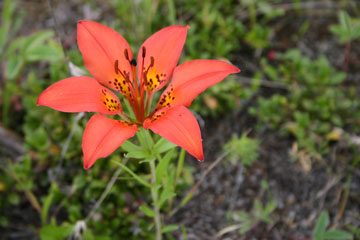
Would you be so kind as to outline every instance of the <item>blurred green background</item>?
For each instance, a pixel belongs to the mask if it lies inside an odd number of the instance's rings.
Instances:
[[[168,226],[165,239],[360,239],[360,107],[360,3],[355,0],[302,1],[298,0],[178,0],[94,0],[50,1],[1,0],[1,5],[0,47],[0,239],[153,239],[154,225],[141,206],[150,202],[150,192],[125,173],[115,175],[117,181],[98,209],[94,207],[118,167],[109,160],[122,160],[125,151],[121,148],[107,158],[99,160],[90,170],[83,170],[81,144],[83,130],[91,114],[87,113],[71,114],[61,113],[35,104],[37,97],[46,87],[59,80],[86,70],[76,43],[76,25],[78,20],[84,19],[98,21],[116,30],[126,38],[135,53],[144,40],[159,29],[173,24],[191,25],[180,62],[196,59],[217,59],[228,60],[241,69],[241,73],[230,77],[201,94],[191,106],[199,121],[204,141],[205,163],[199,163],[186,154],[185,164],[180,173],[175,173],[176,159],[183,151],[176,152],[168,167],[169,173],[177,183],[174,196],[161,208],[163,220]],[[147,167],[135,159],[128,159],[127,166],[147,179],[149,173]],[[193,196],[181,205],[184,195],[198,183]],[[176,206],[182,206],[176,213]]]

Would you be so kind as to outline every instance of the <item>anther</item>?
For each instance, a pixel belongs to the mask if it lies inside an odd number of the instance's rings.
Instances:
[[[134,59],[132,59],[130,63],[131,65],[136,66],[137,64],[136,60]]]
[[[115,69],[115,73],[118,74],[119,73],[118,64],[118,60],[115,60],[115,66],[114,64]]]
[[[146,54],[146,49],[143,45],[142,50],[142,58],[145,58]]]
[[[151,63],[150,61],[150,66],[148,67],[153,67],[154,65],[154,58],[152,55],[150,58]]]
[[[126,60],[130,61],[129,60],[128,49],[126,49],[125,48],[124,53]]]

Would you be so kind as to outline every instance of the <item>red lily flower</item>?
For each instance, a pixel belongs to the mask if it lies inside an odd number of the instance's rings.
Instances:
[[[89,121],[84,132],[82,147],[84,155],[84,168],[87,169],[92,166],[97,159],[108,156],[126,140],[135,134],[141,126],[145,129],[149,129],[177,145],[183,148],[200,161],[204,160],[200,128],[194,116],[187,108],[196,96],[210,86],[219,82],[230,74],[241,72],[238,68],[224,61],[212,60],[195,60],[186,62],[176,67],[186,38],[188,27],[172,26],[163,29],[155,33],[142,44],[136,61],[128,43],[121,35],[112,29],[96,22],[88,21],[78,21],[77,40],[86,67],[94,77],[71,77],[60,81],[47,88],[38,98],[37,104],[65,112],[98,112]],[[122,94],[133,110],[136,119],[130,119],[123,111],[118,96],[107,88],[112,89]],[[167,84],[172,75],[172,80],[161,96],[157,105],[154,110],[150,112],[151,103],[153,94]],[[108,118],[102,115],[114,115],[119,114],[124,120],[116,120]]]

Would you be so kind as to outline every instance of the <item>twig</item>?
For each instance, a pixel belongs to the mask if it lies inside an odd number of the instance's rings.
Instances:
[[[67,152],[72,139],[74,133],[78,123],[81,118],[84,117],[85,113],[83,112],[79,112],[81,113],[78,113],[74,120],[72,127],[64,145],[62,149],[60,159],[57,168],[58,172],[62,166],[65,155]]]
[[[279,82],[275,82],[267,80],[263,80],[263,78],[260,82],[261,86],[270,88],[283,89],[287,90],[290,87],[285,84]],[[237,79],[242,82],[247,84],[251,84],[254,81],[258,81],[252,78],[242,76],[238,76]]]
[[[88,215],[85,220],[86,222],[90,220],[99,207],[106,197],[119,176],[123,169],[122,167],[119,167],[115,172],[112,177],[110,181],[108,183],[104,191],[93,207]],[[125,160],[124,158],[124,163],[125,165],[128,160],[127,157]]]
[[[240,169],[237,170],[237,172],[235,180],[235,185],[233,189],[233,191],[230,197],[230,205],[228,211],[228,212],[232,212],[235,207],[237,196],[238,198],[238,189],[239,189],[241,184],[243,181],[243,166],[244,165],[240,164]]]
[[[243,225],[244,224],[234,224],[236,225],[231,225],[224,228],[218,232],[216,234],[214,238],[217,239],[221,237],[223,235],[230,232],[240,229]]]
[[[35,194],[30,190],[26,188],[23,182],[18,176],[14,169],[13,168],[12,164],[9,160],[8,162],[8,169],[5,169],[4,167],[5,172],[6,170],[24,190],[25,196],[33,207],[36,209],[39,214],[40,216],[42,212],[42,208]]]
[[[49,9],[51,13],[54,23],[55,33],[56,35],[59,39],[64,54],[65,60],[67,67],[69,64],[69,59],[65,50],[63,41],[61,37],[61,35],[64,35],[63,32],[60,32],[59,27],[57,23],[57,22],[52,5],[52,0],[47,0]],[[69,73],[69,68],[68,71]]]
[[[229,152],[227,151],[221,155],[211,164],[209,166],[201,176],[197,182],[188,192],[177,207],[176,207],[170,212],[169,217],[171,217],[180,209],[186,204],[188,199],[189,201],[196,191],[200,186],[205,179],[205,178],[213,168],[221,162]]]
[[[350,174],[347,179],[346,188],[345,188],[343,197],[341,203],[340,208],[337,215],[336,216],[336,221],[338,221],[342,218],[348,199],[350,190],[350,186],[352,181],[352,177]]]
[[[56,208],[53,213],[51,218],[52,218],[56,217],[60,210],[67,201],[76,193],[77,188],[75,185],[70,189],[70,193],[69,193],[66,198],[62,199],[62,200],[58,206]]]
[[[342,176],[336,176],[338,177],[331,178],[327,183],[323,189],[317,193],[315,199],[318,199],[322,197],[327,194],[328,191],[339,182],[342,178]]]
[[[328,1],[314,1],[312,2],[300,2],[296,4],[292,3],[278,4],[271,5],[272,9],[282,9],[285,11],[289,11],[297,9],[326,9],[324,8],[331,9],[335,9],[339,8],[339,4],[334,2]],[[240,11],[238,15],[240,19],[240,21],[244,21],[250,17],[250,12],[247,10],[243,10],[245,11]],[[263,14],[262,13],[261,9],[257,9],[255,10],[256,16]]]
[[[4,156],[8,156],[13,159],[17,159],[22,156],[26,153],[26,150],[24,149],[22,139],[21,139],[14,133],[9,130],[4,126],[0,123],[0,153]]]

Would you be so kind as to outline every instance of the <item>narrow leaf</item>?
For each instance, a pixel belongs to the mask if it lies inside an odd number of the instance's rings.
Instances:
[[[132,151],[126,154],[125,156],[128,158],[142,159],[146,159],[149,158],[149,154],[144,150],[140,150],[142,151]]]
[[[325,231],[324,238],[324,239],[328,240],[337,239],[345,240],[348,239],[352,239],[352,235],[344,231],[340,230],[330,230],[326,232]]]
[[[155,213],[152,209],[145,205],[141,205],[139,208],[146,216],[154,218],[152,217],[155,217]]]
[[[154,149],[154,151],[155,153],[160,154],[169,150],[177,146],[177,145],[174,144],[164,138],[162,138],[155,144]]]
[[[161,232],[164,233],[174,231],[178,229],[179,227],[178,225],[170,224],[172,225],[168,225],[164,227],[163,228]]]
[[[174,150],[170,151],[165,155],[165,156],[159,163],[156,168],[156,184],[159,184],[161,181],[162,177],[166,174],[168,165],[170,160],[174,153]]]
[[[143,148],[140,147],[127,140],[127,141],[124,142],[121,146],[121,148],[128,152],[139,151],[143,151]]]
[[[43,46],[39,45],[41,46],[36,46],[31,48],[30,50],[26,51],[25,58],[26,60],[31,62],[38,61],[56,61],[61,59],[62,57],[62,52],[58,51],[56,48],[48,46]]]
[[[121,167],[137,180],[138,182],[147,187],[151,188],[151,185],[130,169],[126,166],[120,162],[116,161],[113,162]]]
[[[6,72],[5,70],[6,76],[5,74],[6,79],[13,79],[17,77],[18,76],[23,65],[23,61],[21,57],[22,56],[12,55],[9,59],[6,66]]]
[[[314,234],[315,240],[322,240],[326,229],[329,224],[329,217],[327,212],[326,211],[322,211],[316,223],[314,230]]]

